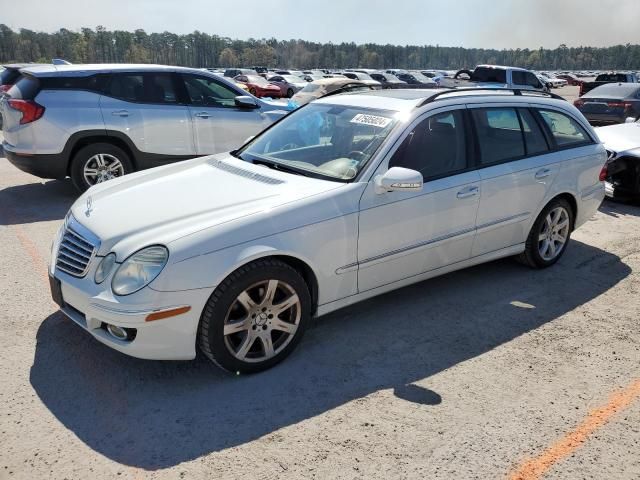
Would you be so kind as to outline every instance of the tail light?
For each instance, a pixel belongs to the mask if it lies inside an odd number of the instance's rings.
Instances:
[[[8,84],[2,84],[4,85],[0,85],[0,93],[4,93],[8,92],[8,90],[13,86]]]
[[[34,101],[30,100],[14,99],[9,99],[8,103],[10,107],[18,111],[22,112],[22,117],[19,123],[24,124],[30,123],[39,119],[44,114],[45,108]]]
[[[604,181],[605,181],[608,175],[608,173],[607,164],[605,163],[602,168],[599,175],[599,181],[603,182]]]
[[[618,102],[615,101],[611,102],[607,102],[607,106],[611,108],[621,108],[628,109],[632,107],[634,105],[630,102]]]
[[[574,106],[578,108],[582,107],[584,104],[585,103],[584,100],[580,99],[578,99],[574,101]]]

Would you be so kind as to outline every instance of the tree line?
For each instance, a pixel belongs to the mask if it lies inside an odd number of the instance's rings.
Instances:
[[[299,40],[258,39],[238,40],[198,31],[183,35],[168,32],[148,33],[141,29],[131,32],[119,30],[110,31],[101,26],[73,31],[63,28],[53,33],[41,32],[25,29],[15,31],[0,23],[0,62],[50,62],[52,58],[63,58],[73,63],[152,63],[199,67],[226,67],[253,66],[311,68],[398,68],[415,69],[422,68],[445,69],[471,68],[478,64],[503,64],[541,70],[548,69],[587,70],[622,69],[640,69],[640,45],[620,45],[608,47],[569,47],[562,45],[554,49],[484,49],[425,45],[421,46],[381,44],[322,43]]]

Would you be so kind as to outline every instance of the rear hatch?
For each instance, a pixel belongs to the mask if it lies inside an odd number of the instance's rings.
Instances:
[[[22,75],[15,84],[8,90],[7,94],[0,98],[0,114],[3,120],[2,128],[4,141],[11,145],[18,145],[18,138],[23,130],[28,129],[29,123],[41,117],[44,112],[44,107],[37,104],[34,100],[40,90],[40,83],[38,79],[30,75]]]
[[[15,68],[6,68],[0,72],[0,102],[6,97],[9,89],[13,86],[20,75],[19,70]],[[0,130],[2,130],[3,121],[1,102],[0,104]]]

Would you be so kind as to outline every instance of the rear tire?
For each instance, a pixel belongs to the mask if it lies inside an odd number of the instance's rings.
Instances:
[[[120,148],[110,143],[97,143],[90,144],[80,149],[73,157],[70,172],[72,181],[75,187],[82,193],[92,186],[99,183],[131,173],[134,170],[130,159],[126,152]]]
[[[574,213],[570,203],[560,197],[553,200],[544,208],[535,221],[525,242],[525,251],[516,257],[519,262],[533,268],[546,268],[556,263],[564,253],[568,245],[574,225]]]
[[[293,89],[290,88],[288,89],[286,94],[287,98],[292,98],[294,94],[294,93]]]
[[[311,298],[308,286],[300,274],[288,264],[274,259],[262,259],[250,263],[239,268],[231,274],[218,286],[209,299],[201,316],[198,335],[198,344],[203,354],[220,367],[231,372],[252,373],[271,368],[290,354],[302,337],[311,314]]]
[[[249,91],[250,94],[254,96],[257,96],[257,93],[255,88],[250,88]]]

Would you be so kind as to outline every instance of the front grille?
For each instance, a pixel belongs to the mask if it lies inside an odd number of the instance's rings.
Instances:
[[[84,229],[72,217],[67,224],[60,244],[56,261],[56,267],[60,270],[76,277],[84,277],[88,270],[90,262],[97,251],[98,243],[96,239],[87,231],[88,235],[79,232]]]

